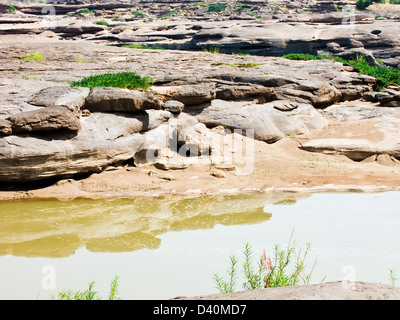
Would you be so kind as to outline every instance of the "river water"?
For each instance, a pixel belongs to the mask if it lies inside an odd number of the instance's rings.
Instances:
[[[400,272],[400,252],[398,248],[400,241],[400,211],[398,207],[400,192],[393,191],[381,193],[282,193],[272,192],[268,194],[191,198],[151,199],[110,199],[94,200],[80,199],[69,201],[50,200],[42,201],[12,201],[0,202],[0,299],[49,299],[60,290],[86,290],[90,281],[95,281],[94,289],[103,297],[107,297],[111,281],[115,275],[119,276],[118,296],[123,299],[166,299],[183,295],[190,296],[217,292],[213,278],[214,272],[224,277],[229,266],[229,256],[234,253],[239,259],[239,271],[242,263],[242,251],[246,242],[250,245],[256,259],[265,250],[270,255],[275,244],[286,246],[291,236],[301,248],[310,242],[311,250],[306,261],[307,272],[312,270],[311,283],[344,280],[370,281],[390,284],[389,269]],[[236,290],[242,289],[239,278]]]

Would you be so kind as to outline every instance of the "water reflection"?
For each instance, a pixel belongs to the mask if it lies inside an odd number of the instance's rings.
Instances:
[[[157,237],[169,231],[177,231],[213,228],[216,224],[229,225],[254,224],[262,222],[271,218],[271,214],[262,211],[266,204],[289,200],[294,201],[299,195],[280,193],[271,193],[260,195],[248,195],[217,197],[207,197],[171,199],[149,199],[145,198],[135,199],[114,199],[92,200],[83,199],[68,201],[49,200],[45,201],[20,201],[0,202],[0,255],[9,255],[31,257],[66,257],[74,254],[76,250],[84,246],[92,252],[127,252],[145,248],[150,249],[158,249],[162,241]]]

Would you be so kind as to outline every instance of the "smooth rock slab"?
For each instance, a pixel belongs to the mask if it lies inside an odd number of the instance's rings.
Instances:
[[[43,89],[38,92],[34,94],[29,98],[28,103],[36,106],[49,107],[61,106],[66,107],[72,111],[76,111],[80,109],[85,103],[85,99],[88,95],[90,91],[90,88],[80,87],[76,87],[56,86]]]
[[[300,145],[299,148],[308,151],[329,154],[342,154],[355,161],[362,161],[374,155],[378,155],[385,154],[398,159],[400,158],[400,145],[396,143],[387,144],[379,142],[380,143],[373,143],[367,140],[351,139],[340,139],[328,138],[326,139],[314,139]]]
[[[243,102],[229,102],[217,99],[212,101],[211,105],[203,109],[199,114],[195,115],[198,121],[203,123],[210,127],[215,127],[221,125],[230,129],[253,130],[255,139],[272,143],[290,134],[302,134],[310,132],[310,130],[323,128],[328,122],[320,113],[309,104],[297,104],[297,108],[286,111],[277,110],[282,106],[282,101],[274,101],[264,104],[254,104]]]
[[[92,112],[136,112],[151,109],[161,109],[162,103],[156,96],[149,92],[144,92],[137,90],[133,90],[109,87],[95,87],[90,92],[90,93],[86,99],[85,108],[89,109]]]
[[[38,110],[23,112],[9,117],[8,119],[12,124],[12,129],[13,133],[40,131],[51,131],[64,130],[76,132],[82,128],[79,119],[71,111],[64,107],[49,107],[47,108],[42,108]]]

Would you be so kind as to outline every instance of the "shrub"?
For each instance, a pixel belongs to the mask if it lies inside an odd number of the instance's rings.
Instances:
[[[132,72],[124,72],[120,73],[110,73],[98,75],[93,75],[86,77],[79,81],[71,82],[71,87],[87,87],[91,88],[98,87],[113,87],[133,89],[147,89],[151,87],[154,81],[149,77],[146,76],[144,77]]]

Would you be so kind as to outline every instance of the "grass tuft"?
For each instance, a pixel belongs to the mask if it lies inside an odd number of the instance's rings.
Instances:
[[[94,24],[101,25],[103,25],[108,26],[109,24],[106,20],[102,19],[101,20],[95,21]]]
[[[109,73],[97,75],[93,75],[86,77],[79,81],[75,81],[70,84],[73,87],[87,87],[91,88],[98,87],[113,87],[133,89],[147,89],[151,87],[154,82],[151,78],[147,76],[143,77],[135,73],[131,72],[123,72],[119,73]]]
[[[32,53],[27,55],[28,56],[21,57],[21,60],[26,61],[44,61],[44,57],[42,52],[38,51],[36,51]]]

